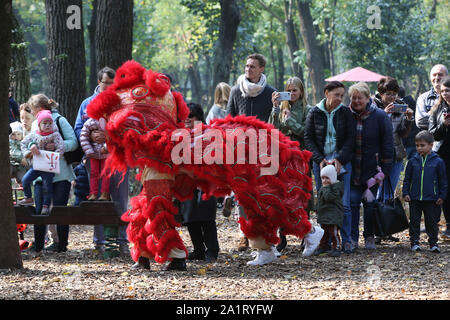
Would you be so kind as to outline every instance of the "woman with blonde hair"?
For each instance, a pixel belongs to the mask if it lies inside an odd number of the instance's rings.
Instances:
[[[36,94],[31,96],[27,103],[31,109],[32,114],[34,115],[43,110],[50,110],[53,121],[53,131],[59,131],[64,141],[64,148],[66,152],[73,151],[78,148],[78,142],[72,127],[65,117],[61,116],[57,111],[58,103],[43,94]],[[66,206],[68,202],[71,186],[71,181],[75,180],[75,177],[72,166],[69,165],[63,155],[60,159],[60,173],[55,175],[53,179],[53,191],[52,198],[53,206]],[[57,225],[57,229],[58,243],[55,248],[57,252],[63,252],[67,251],[69,229],[69,225]],[[46,225],[35,225],[34,229],[35,237],[35,247],[36,255],[40,255],[44,246],[44,242],[46,231]],[[42,184],[38,184],[35,184],[35,199],[39,198],[36,194],[40,192],[42,194]],[[44,147],[47,151],[55,151],[55,146],[49,144]],[[32,123],[31,132],[37,131],[37,119]],[[36,210],[39,207],[38,202],[36,202]]]
[[[214,104],[211,108],[206,119],[206,124],[210,124],[211,120],[218,118],[220,119],[226,117],[227,113],[226,109],[231,89],[231,88],[228,84],[224,82],[220,82],[216,87],[214,97]]]

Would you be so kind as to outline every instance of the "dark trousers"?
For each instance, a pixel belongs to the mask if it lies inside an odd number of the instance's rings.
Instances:
[[[440,206],[436,205],[435,201],[416,201],[414,200],[409,202],[410,212],[410,226],[409,231],[411,244],[418,243],[420,238],[420,224],[423,211],[424,216],[426,232],[429,238],[428,240],[430,247],[437,244],[438,238],[438,232],[439,230],[438,223],[440,219],[441,210]]]
[[[325,224],[321,224],[321,228],[325,231],[319,245],[319,248],[323,249],[327,249],[329,246],[330,239],[331,241],[332,249],[341,249],[341,239],[339,233],[339,228],[337,225]]]
[[[53,183],[53,192],[52,197],[54,206],[66,206],[68,202],[70,193],[71,183],[68,181],[61,181]],[[69,225],[57,225],[57,230],[59,241],[57,251],[67,251],[69,229]],[[34,225],[35,249],[38,252],[42,250],[44,246],[45,240],[46,229],[46,225]],[[45,191],[42,187],[42,184],[35,184],[35,198],[42,196]],[[36,208],[37,210],[38,205],[37,203]]]
[[[445,219],[447,227],[447,230],[450,230],[450,192],[447,193],[447,198],[445,199],[442,207],[444,214]],[[447,180],[449,187],[450,185],[450,159],[443,159],[445,163],[446,169]]]
[[[216,223],[213,219],[213,221],[202,221],[190,222],[186,224],[189,232],[195,253],[199,255],[205,255],[212,258],[217,259],[219,251],[219,245],[217,235],[217,230]]]

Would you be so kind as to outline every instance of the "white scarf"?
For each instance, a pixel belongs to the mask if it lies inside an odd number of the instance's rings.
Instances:
[[[255,97],[259,95],[264,89],[266,85],[266,76],[262,73],[258,83],[253,83],[248,80],[245,76],[245,73],[238,78],[237,83],[239,85],[241,93],[244,98],[248,96],[251,97]]]

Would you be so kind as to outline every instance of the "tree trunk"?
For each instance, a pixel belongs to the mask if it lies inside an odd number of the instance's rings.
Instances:
[[[293,4],[293,0],[285,0],[284,2],[285,22],[284,20],[286,36],[286,41],[289,51],[290,61],[293,74],[298,77],[304,82],[304,77],[303,70],[299,63],[295,61],[295,52],[299,50],[299,45],[294,23],[292,16]]]
[[[323,52],[321,52],[319,43],[316,37],[313,21],[310,11],[310,0],[305,1],[297,0],[300,23],[300,28],[306,52],[306,58],[312,84],[312,89],[313,103],[316,104],[323,98],[324,78]]]
[[[128,60],[132,59],[133,22],[133,0],[117,0],[113,1],[107,0],[98,0],[96,30],[96,36],[95,40],[97,57],[96,62],[97,70],[107,66],[116,69]]]
[[[8,117],[2,116],[0,120],[3,124],[0,125],[0,146],[3,156],[0,156],[0,174],[2,178],[0,181],[0,204],[1,208],[0,213],[0,269],[15,268],[23,269],[23,265],[18,244],[18,235],[16,227],[15,216],[12,200],[10,173],[8,129],[9,128]],[[12,28],[12,0],[0,0],[0,42],[2,45],[0,48],[0,101],[4,101],[0,104],[1,114],[6,115],[9,109],[8,99],[9,77],[9,72],[11,60],[11,45],[12,36],[11,32]]]
[[[89,93],[93,93],[93,92],[97,86],[98,82],[97,73],[99,70],[97,69],[96,58],[97,60],[95,40],[96,30],[97,12],[98,2],[97,0],[93,0],[92,4],[93,8],[90,22],[88,26],[89,43],[90,49],[90,62],[89,67],[90,65],[89,86]]]
[[[285,71],[284,62],[284,58],[283,51],[281,47],[278,47],[277,49],[278,63],[278,78],[276,82],[277,84],[277,88],[279,91],[284,90],[284,79]]]
[[[85,99],[86,91],[85,60],[85,53],[82,18],[82,0],[46,0],[45,3],[47,15],[46,24],[46,35],[47,51],[49,63],[49,97],[55,100],[59,105],[59,109],[61,114],[66,117],[70,124],[74,124],[80,104]],[[69,7],[78,7],[78,11],[68,11]],[[82,23],[77,25],[77,21]]]
[[[12,55],[11,63],[12,75],[11,84],[14,88],[14,99],[20,104],[27,101],[31,94],[31,90],[30,75],[28,63],[28,49],[24,42],[25,42],[24,37],[23,30],[13,13],[12,18],[13,27],[12,38],[12,43],[13,43],[11,56]]]
[[[237,34],[237,29],[241,19],[240,10],[236,0],[220,0],[221,10],[221,14],[219,30],[219,35],[214,54],[214,67],[213,84],[214,88],[219,82],[229,82],[230,72],[232,65],[232,57],[233,49]]]
[[[201,105],[202,103],[202,92],[200,74],[197,65],[190,65],[188,68],[189,81],[190,81],[192,97],[192,101]]]

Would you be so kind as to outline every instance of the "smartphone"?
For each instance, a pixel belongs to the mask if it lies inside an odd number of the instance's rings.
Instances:
[[[289,92],[279,92],[280,96],[277,100],[280,101],[290,101],[291,99],[291,93]]]
[[[395,113],[405,113],[408,107],[408,105],[406,104],[393,104],[393,107],[392,112]]]

